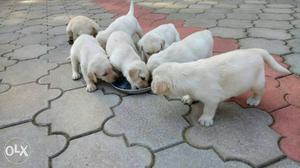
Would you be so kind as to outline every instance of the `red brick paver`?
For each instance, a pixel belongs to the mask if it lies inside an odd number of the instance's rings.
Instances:
[[[300,88],[300,79],[294,75],[284,76],[274,71],[270,67],[266,66],[266,90],[262,101],[258,108],[259,108],[271,113],[275,120],[272,128],[284,136],[280,142],[280,146],[283,152],[287,154],[292,159],[300,161]],[[166,20],[167,14],[158,14],[152,13],[152,10],[141,6],[135,5],[135,14],[144,30],[146,32],[158,26],[158,25],[171,22],[175,24],[182,38],[196,31],[202,30],[201,28],[195,27],[183,27],[184,20]],[[127,1],[121,0],[97,0],[101,6],[107,10],[116,14],[116,17],[121,15],[127,13],[129,4]],[[216,36],[214,46],[214,53],[217,54],[233,50],[239,48],[238,40],[228,39],[217,37]],[[249,92],[233,99],[237,103],[246,108],[246,100],[249,95]],[[284,66],[289,67],[283,63],[283,58],[279,56],[275,56],[275,59]]]

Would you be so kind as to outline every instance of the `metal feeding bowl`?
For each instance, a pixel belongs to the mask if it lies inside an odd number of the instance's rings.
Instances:
[[[130,84],[126,79],[126,78],[123,77],[121,78],[116,81],[112,83],[112,85],[115,89],[128,94],[142,94],[150,91],[151,89],[151,87],[136,89],[131,89],[131,85]]]

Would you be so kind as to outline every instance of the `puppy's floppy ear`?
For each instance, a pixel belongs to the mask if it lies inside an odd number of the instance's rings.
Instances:
[[[97,78],[95,74],[96,73],[88,72],[87,74],[88,78],[94,82],[95,83],[97,83]]]
[[[132,77],[133,79],[137,77],[138,77],[139,71],[138,69],[130,69],[128,73],[131,79]]]
[[[167,82],[157,82],[155,87],[156,87],[155,91],[156,89],[156,94],[162,95],[168,91],[169,90],[169,86]]]
[[[161,49],[164,49],[165,45],[165,40],[162,39],[161,42]]]

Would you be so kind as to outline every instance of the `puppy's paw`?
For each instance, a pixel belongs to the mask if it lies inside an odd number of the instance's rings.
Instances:
[[[213,117],[208,116],[204,116],[202,115],[198,120],[199,123],[203,126],[204,126],[208,127],[213,125]]]
[[[95,84],[89,84],[89,86],[88,84],[86,88],[87,92],[92,92],[96,90],[97,88]]]
[[[77,80],[81,77],[79,73],[73,73],[72,75],[72,79],[75,80]]]
[[[181,101],[185,104],[191,105],[193,103],[193,99],[188,95],[186,95],[182,97]]]
[[[247,100],[247,104],[250,106],[258,106],[261,100],[261,98],[259,97],[249,97]]]

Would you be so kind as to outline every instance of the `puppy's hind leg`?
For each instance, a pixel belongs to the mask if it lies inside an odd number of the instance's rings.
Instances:
[[[258,106],[264,93],[265,85],[265,79],[264,70],[262,70],[259,74],[257,79],[254,85],[251,89],[253,92],[253,96],[249,97],[247,100],[247,104],[250,106]]]
[[[207,127],[213,125],[213,119],[215,115],[217,107],[219,103],[215,102],[203,102],[204,104],[203,114],[201,116],[198,120],[198,122],[202,125]]]
[[[80,78],[79,69],[79,63],[77,59],[73,56],[71,55],[69,58],[71,59],[72,71],[72,79],[75,80],[79,79]]]

